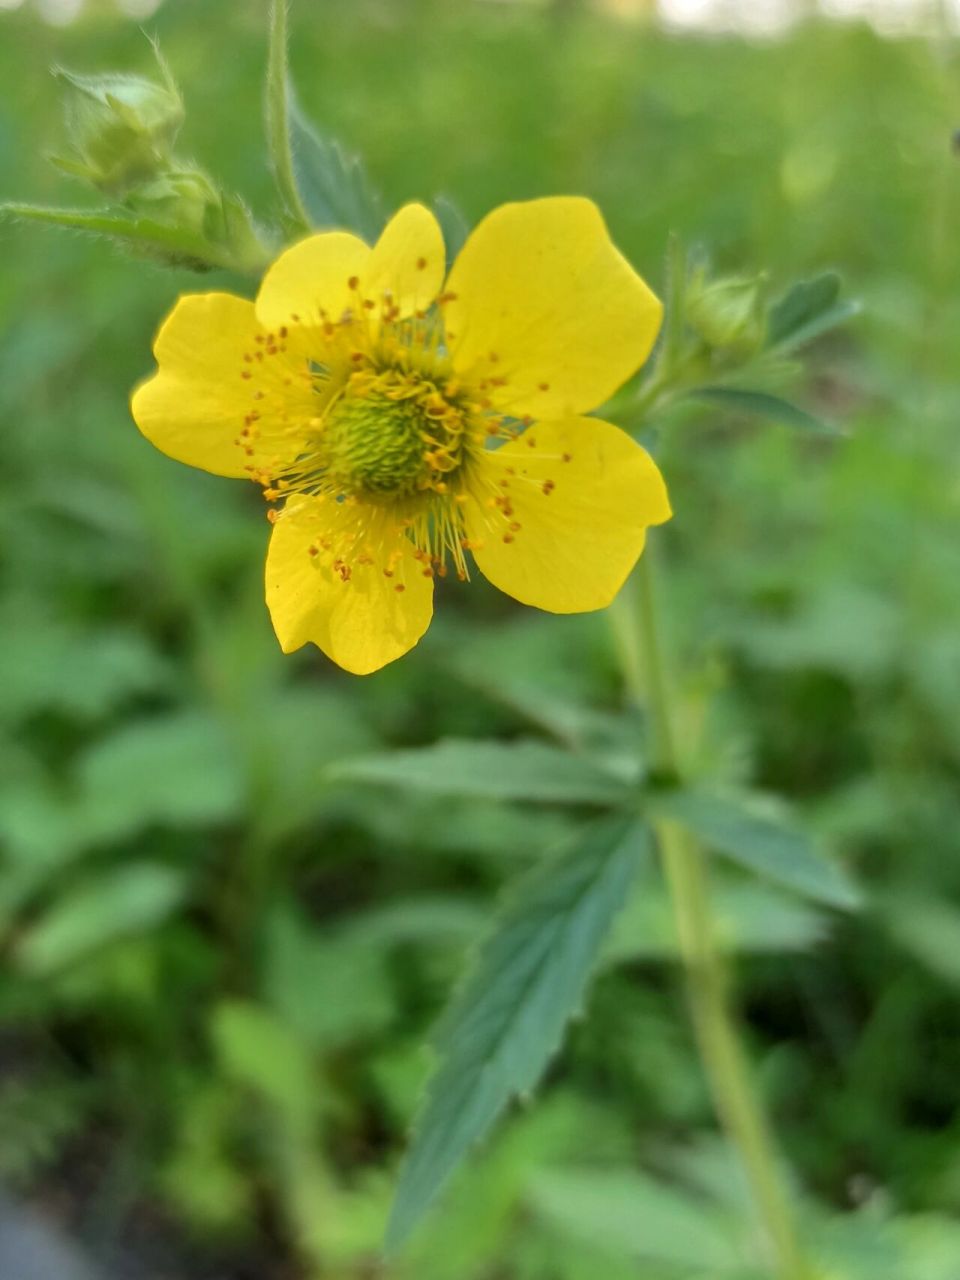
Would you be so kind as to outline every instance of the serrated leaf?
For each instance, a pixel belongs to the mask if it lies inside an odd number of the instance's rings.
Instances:
[[[719,386],[705,386],[695,388],[688,393],[690,397],[712,404],[730,413],[739,413],[777,423],[815,434],[833,436],[839,434],[837,428],[823,421],[796,405],[768,392],[735,387]]]
[[[24,971],[34,975],[45,975],[76,962],[94,950],[119,938],[142,932],[159,924],[180,904],[186,891],[186,881],[182,872],[161,864],[142,862],[119,867],[87,880],[78,887],[63,894],[52,906],[23,936],[16,949],[16,961]]]
[[[710,849],[747,869],[815,900],[837,908],[855,909],[860,903],[859,892],[842,870],[823,855],[808,835],[764,811],[761,798],[739,793],[727,793],[696,788],[684,788],[657,796],[650,803],[655,813],[678,822],[692,832]]]
[[[442,1062],[432,1080],[401,1175],[387,1233],[387,1248],[396,1248],[409,1235],[472,1146],[482,1139],[511,1098],[531,1092],[560,1041],[567,1019],[578,1010],[603,941],[649,843],[649,829],[634,818],[611,817],[592,825],[560,856],[541,865],[522,881],[479,953],[465,983],[443,1019],[437,1040]]]
[[[353,231],[369,241],[376,239],[384,225],[382,203],[367,174],[361,159],[345,150],[340,143],[322,135],[305,115],[291,92],[289,102],[290,141],[298,190],[307,214],[317,228],[339,228]]]
[[[337,779],[412,788],[435,794],[569,804],[613,805],[624,802],[630,793],[628,786],[588,759],[537,741],[503,742],[448,739],[428,747],[366,756],[334,766],[327,775]]]
[[[775,346],[829,310],[837,303],[842,282],[837,272],[827,271],[811,279],[797,282],[769,307],[767,328],[768,346]]]

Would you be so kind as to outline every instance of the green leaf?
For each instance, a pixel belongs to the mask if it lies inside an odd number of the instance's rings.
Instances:
[[[805,410],[773,394],[763,391],[724,386],[702,386],[687,392],[688,396],[714,405],[728,412],[742,414],[767,420],[815,434],[834,436],[839,434],[837,428],[819,419]]]
[[[20,968],[33,975],[45,975],[77,962],[91,952],[119,938],[146,931],[163,921],[182,901],[187,887],[182,872],[160,864],[141,862],[123,866],[89,879],[78,887],[65,893],[24,935],[15,952]]]
[[[290,126],[293,163],[304,206],[312,224],[320,228],[341,228],[353,231],[369,241],[376,239],[385,224],[380,197],[372,185],[361,159],[347,152],[340,143],[322,135],[301,110],[296,101],[290,97]]]
[[[534,1212],[567,1238],[583,1242],[613,1255],[669,1265],[713,1277],[741,1274],[745,1259],[735,1243],[735,1233],[729,1220],[706,1200],[635,1170],[548,1170],[536,1175],[527,1197]]]
[[[785,953],[810,949],[822,940],[827,931],[828,920],[822,911],[793,894],[758,880],[716,875],[711,882],[711,901],[717,946],[730,953]],[[605,963],[621,963],[626,961],[675,959],[680,951],[672,902],[660,875],[647,884],[642,877],[618,918],[605,949]]]
[[[86,720],[105,715],[134,696],[164,690],[171,682],[167,665],[142,632],[118,627],[82,627],[39,610],[28,612],[9,609],[0,614],[0,668],[5,674],[0,690],[0,721],[13,722],[47,708]]]
[[[442,1062],[431,1082],[401,1176],[387,1234],[387,1248],[396,1248],[410,1233],[472,1146],[484,1136],[511,1098],[531,1092],[559,1044],[567,1020],[578,1010],[605,936],[649,844],[649,829],[637,820],[617,817],[602,819],[587,830],[562,855],[539,866],[523,880],[478,955],[464,985],[444,1017],[436,1039]]]
[[[854,909],[859,905],[860,895],[843,871],[824,857],[810,838],[802,831],[769,815],[760,797],[737,793],[723,793],[694,788],[686,788],[660,794],[650,801],[654,812],[679,823],[695,834],[707,847],[752,871],[794,890],[807,897],[837,908]]]
[[[270,1102],[295,1126],[306,1128],[312,1123],[317,1109],[317,1090],[309,1054],[296,1034],[268,1010],[251,1002],[230,999],[217,1006],[212,1017],[210,1034],[224,1073]]]
[[[537,741],[500,742],[448,739],[428,747],[366,756],[334,766],[327,775],[341,781],[354,781],[415,789],[436,794],[569,804],[591,804],[609,806],[624,802],[629,795],[629,787],[588,759]]]
[[[772,305],[768,313],[767,349],[791,350],[803,345],[846,322],[861,311],[860,304],[853,300],[839,301],[841,279],[835,272],[826,272],[808,281],[797,282],[785,295]]]
[[[246,265],[238,265],[232,252],[223,245],[217,245],[187,229],[167,224],[142,216],[130,217],[107,210],[66,209],[8,202],[0,205],[0,214],[27,221],[38,222],[97,235],[111,240],[129,248],[138,248],[149,254],[159,254],[165,261],[194,269],[217,267],[228,269],[247,269]]]
[[[151,824],[181,826],[217,824],[238,816],[244,802],[245,783],[235,747],[219,722],[198,712],[181,712],[129,721],[112,735],[95,744],[82,759],[78,772],[81,792],[78,819],[89,842],[121,839]]]
[[[775,346],[836,305],[840,293],[841,281],[838,273],[827,271],[809,280],[797,282],[780,298],[769,307],[767,327],[768,346]]]
[[[960,986],[960,911],[949,903],[928,895],[922,895],[908,886],[892,895],[882,911],[882,917],[895,940],[931,972],[946,982]]]
[[[779,344],[778,350],[782,352],[791,351],[840,326],[860,314],[862,307],[858,300],[846,300],[813,318],[796,330]]]

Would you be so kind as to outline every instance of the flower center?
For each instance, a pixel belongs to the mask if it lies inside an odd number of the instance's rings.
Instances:
[[[443,395],[437,385],[418,374],[398,370],[354,372],[323,420],[323,446],[328,474],[342,491],[373,497],[402,497],[426,490],[446,493],[447,479],[462,465],[466,422],[464,410]]]

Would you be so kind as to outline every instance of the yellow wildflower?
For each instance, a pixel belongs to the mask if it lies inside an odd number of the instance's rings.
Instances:
[[[602,403],[644,362],[658,331],[662,306],[613,245],[597,207],[583,198],[550,198],[499,207],[477,225],[444,283],[445,249],[438,223],[426,208],[412,203],[399,211],[373,247],[345,231],[317,233],[284,251],[266,273],[255,303],[222,292],[182,296],[159,331],[154,350],[160,369],[134,393],[131,410],[143,434],[169,456],[220,475],[252,479],[263,486],[273,527],[266,566],[266,596],[276,634],[286,653],[310,641],[352,673],[370,673],[412,649],[430,624],[435,577],[468,575],[468,552],[490,582],[523,603],[561,614],[598,609],[611,602],[642,550],[646,527],[670,518],[663,479],[649,455],[621,429],[584,413]]]

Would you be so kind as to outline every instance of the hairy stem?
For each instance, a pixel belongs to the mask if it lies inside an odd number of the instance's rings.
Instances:
[[[276,185],[286,211],[291,230],[299,234],[310,230],[310,220],[301,198],[295,175],[290,133],[290,94],[287,51],[287,0],[272,0],[270,18],[270,34],[266,86],[266,118],[269,152]]]
[[[814,1280],[800,1249],[786,1190],[781,1181],[776,1146],[763,1112],[739,1038],[720,953],[716,945],[705,857],[692,836],[677,824],[666,820],[657,823],[657,835],[675,918],[695,1034],[718,1117],[740,1156],[758,1216],[765,1227],[777,1280]],[[638,630],[641,641],[646,698],[651,720],[655,768],[661,779],[678,779],[683,774],[670,687],[662,652],[655,597],[654,568],[649,549],[636,570]]]

